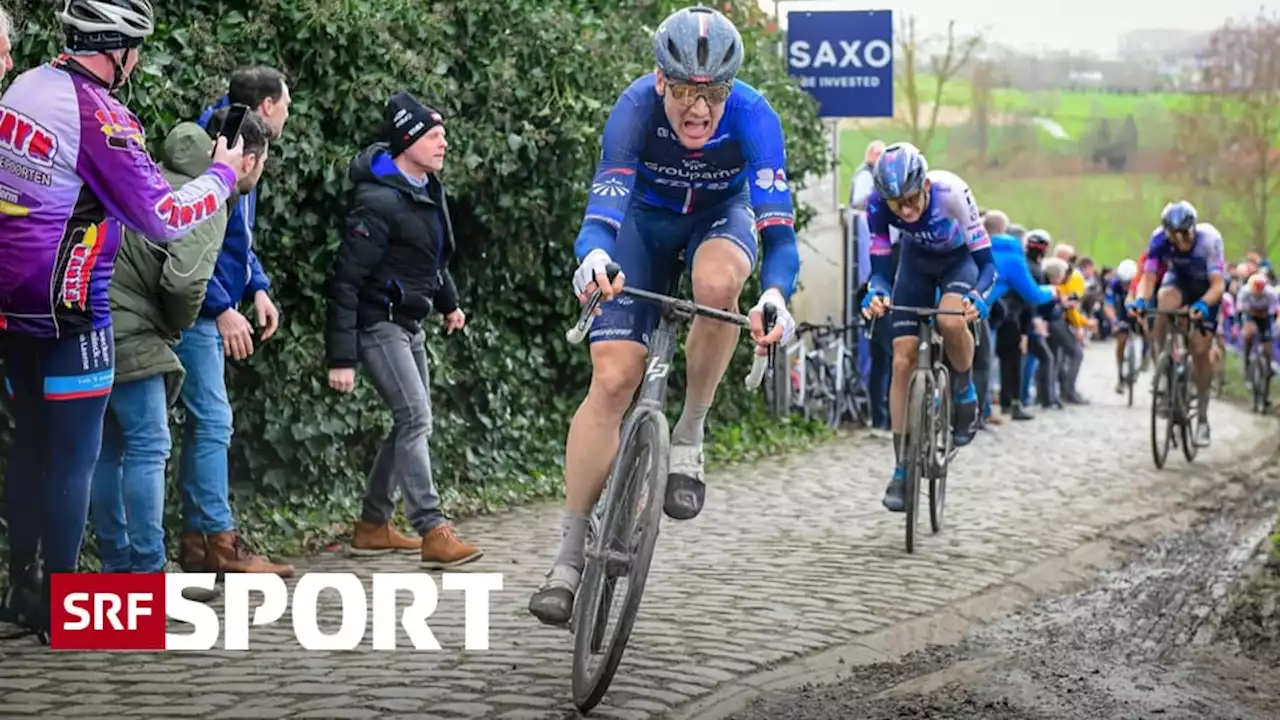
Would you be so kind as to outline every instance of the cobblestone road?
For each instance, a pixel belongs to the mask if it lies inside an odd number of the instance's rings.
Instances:
[[[902,517],[882,511],[879,501],[891,452],[889,445],[862,435],[841,439],[806,455],[719,472],[711,477],[707,511],[692,523],[664,525],[640,618],[611,692],[593,716],[630,719],[655,718],[740,675],[925,614],[1004,582],[1028,565],[1071,551],[1110,526],[1156,515],[1190,491],[1181,455],[1171,455],[1167,471],[1155,472],[1150,459],[1145,398],[1128,409],[1110,391],[1110,346],[1089,350],[1080,384],[1095,404],[1061,411],[984,436],[958,456],[950,487],[947,528],[941,536],[926,536],[913,557],[902,552]],[[490,651],[463,651],[461,592],[443,591],[432,626],[443,652],[308,652],[295,647],[288,623],[254,631],[249,652],[143,654],[51,653],[24,640],[0,643],[0,715],[53,717],[356,718],[420,717],[517,719],[570,717],[569,684],[571,637],[567,632],[542,627],[524,612],[526,601],[554,553],[560,509],[547,504],[461,524],[466,537],[482,542],[488,554],[472,570],[504,573],[505,586],[492,601],[492,645]],[[1221,403],[1213,410],[1214,446],[1200,455],[1199,466],[1233,459],[1254,446],[1267,424]],[[410,558],[362,560],[331,556],[300,562],[300,570],[359,573],[416,571]],[[336,601],[325,595],[321,618],[337,618]]]

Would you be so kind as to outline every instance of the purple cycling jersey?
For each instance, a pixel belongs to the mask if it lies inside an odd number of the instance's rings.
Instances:
[[[174,191],[146,151],[142,124],[95,79],[63,58],[20,74],[0,99],[0,328],[26,335],[57,338],[110,326],[108,288],[123,226],[157,242],[175,241],[212,214],[236,187],[236,174],[231,167],[216,162],[205,174]]]

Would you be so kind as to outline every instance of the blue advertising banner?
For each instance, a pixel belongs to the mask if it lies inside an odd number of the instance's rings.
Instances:
[[[820,115],[825,118],[892,117],[894,112],[893,69],[893,23],[892,10],[858,11],[791,12],[787,16],[787,52],[789,73],[820,104]]]

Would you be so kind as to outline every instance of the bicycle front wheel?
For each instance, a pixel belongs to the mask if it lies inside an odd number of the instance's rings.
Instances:
[[[920,484],[925,471],[932,459],[930,451],[933,431],[931,420],[934,413],[926,404],[933,404],[933,394],[931,390],[932,378],[930,373],[916,371],[910,378],[908,396],[908,445],[905,450],[906,478],[904,493],[904,507],[906,519],[905,538],[906,551],[914,554],[920,495]]]
[[[933,419],[933,444],[932,449],[933,466],[929,479],[929,505],[931,530],[935,535],[942,529],[949,464],[953,448],[952,419],[954,410],[948,369],[944,366],[940,366],[935,369],[933,390],[934,404],[937,409]]]
[[[669,428],[665,415],[655,410],[641,410],[631,421],[622,439],[609,483],[607,502],[597,536],[589,544],[583,576],[574,609],[573,694],[575,704],[583,714],[595,707],[605,695],[622,658],[639,609],[660,525],[669,465]],[[610,611],[616,605],[620,608],[613,632],[606,641]],[[619,603],[615,593],[620,580],[626,585]]]
[[[1157,469],[1162,469],[1167,459],[1173,435],[1174,412],[1175,414],[1173,391],[1173,366],[1171,358],[1166,353],[1158,360],[1153,378],[1151,409],[1151,438],[1154,463]]]
[[[1198,447],[1195,442],[1194,425],[1197,421],[1198,413],[1193,405],[1191,390],[1192,367],[1190,361],[1184,355],[1177,381],[1177,392],[1179,412],[1179,437],[1185,459],[1189,462],[1193,462],[1198,452]]]
[[[1138,369],[1138,350],[1135,346],[1136,338],[1131,337],[1126,344],[1124,356],[1125,358],[1125,380],[1127,387],[1127,402],[1129,407],[1133,407],[1134,397],[1134,389],[1139,374]]]

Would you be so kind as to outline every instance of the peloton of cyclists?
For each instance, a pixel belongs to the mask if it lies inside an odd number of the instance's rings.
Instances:
[[[1191,319],[1202,327],[1200,332],[1191,331],[1189,340],[1198,403],[1195,442],[1198,447],[1206,447],[1210,441],[1208,410],[1213,369],[1210,354],[1220,300],[1226,288],[1223,238],[1211,224],[1198,222],[1196,209],[1186,200],[1169,203],[1163,210],[1160,225],[1152,234],[1139,287],[1128,310],[1141,317],[1150,309],[1148,299],[1160,280],[1156,306],[1162,311],[1189,307]],[[1167,316],[1156,317],[1154,352],[1160,353]],[[1168,262],[1162,281],[1157,277],[1163,262]]]
[[[955,409],[953,432],[956,447],[967,445],[973,437],[978,399],[971,375],[975,341],[967,324],[987,317],[989,309],[984,297],[994,284],[997,274],[989,237],[982,222],[976,202],[967,184],[955,174],[939,170],[930,171],[923,155],[910,143],[898,143],[888,146],[873,167],[874,189],[867,202],[872,271],[862,309],[868,317],[884,315],[890,308],[890,293],[893,305],[963,311],[965,315],[940,315],[935,318],[951,368]],[[900,512],[904,507],[905,466],[904,457],[908,383],[916,364],[918,321],[913,313],[896,311],[892,312],[893,366],[890,390],[890,416],[894,435],[895,467],[882,502],[889,511]],[[900,265],[895,278],[891,279],[889,228],[898,228],[901,245]]]

